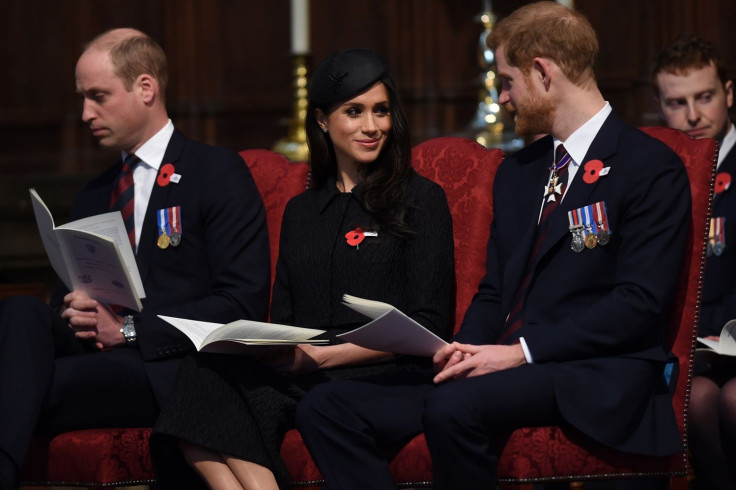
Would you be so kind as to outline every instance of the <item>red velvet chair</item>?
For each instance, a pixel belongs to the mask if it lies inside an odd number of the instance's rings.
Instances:
[[[688,241],[688,248],[674,304],[671,310],[666,347],[676,355],[679,361],[679,373],[673,397],[673,404],[683,441],[682,452],[667,458],[659,458],[635,456],[615,451],[594,443],[577,433],[553,427],[519,429],[512,434],[501,455],[498,471],[500,483],[517,485],[545,481],[574,481],[644,477],[670,477],[671,488],[687,488],[687,432],[686,419],[693,365],[695,340],[699,318],[707,239],[717,152],[716,142],[712,140],[695,140],[680,131],[658,127],[649,127],[642,130],[669,145],[684,161],[690,180],[693,202],[691,226]]]
[[[292,163],[285,157],[272,151],[263,149],[242,150],[239,154],[247,164],[254,178],[257,187],[262,197],[266,210],[270,247],[271,273],[271,286],[275,278],[276,261],[278,256],[278,250],[282,215],[288,200],[304,191],[308,187],[309,166],[306,162]]]
[[[495,173],[503,157],[503,152],[497,149],[487,150],[473,141],[461,138],[445,137],[430,140],[418,145],[413,149],[412,158],[413,165],[419,173],[440,184],[446,193],[453,220],[455,247],[455,264],[457,281],[456,302],[456,329],[459,324],[485,272],[486,251],[492,217],[492,184]],[[420,434],[406,445],[391,462],[391,470],[399,486],[405,488],[427,487],[432,485],[431,461],[424,437]],[[291,430],[287,434],[281,449],[295,487],[319,488],[324,482],[316,466],[303,443],[299,431]]]

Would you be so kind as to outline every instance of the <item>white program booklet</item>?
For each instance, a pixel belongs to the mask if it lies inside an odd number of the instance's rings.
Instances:
[[[31,199],[35,216],[43,244],[53,268],[68,289],[80,291],[102,303],[122,306],[138,311],[142,310],[141,298],[145,298],[145,293],[133,251],[120,212],[116,211],[86,218],[55,227],[52,215],[43,201],[34,189],[30,189]]]
[[[162,319],[172,325],[186,335],[192,342],[198,351],[221,353],[242,353],[247,352],[255,346],[281,346],[303,344],[326,344],[328,339],[314,339],[312,338],[325,332],[322,330],[246,320],[240,320],[223,325],[223,324],[158,315]]]
[[[365,325],[349,332],[337,336],[343,339],[357,345],[370,349],[408,355],[431,356],[448,343],[391,305],[383,302],[360,298],[345,294],[343,298],[343,304],[374,320]]]
[[[721,355],[732,356],[736,356],[736,319],[727,322],[724,326],[722,330],[718,341],[700,337],[696,338],[699,342],[707,347],[698,347],[696,351],[711,351]]]

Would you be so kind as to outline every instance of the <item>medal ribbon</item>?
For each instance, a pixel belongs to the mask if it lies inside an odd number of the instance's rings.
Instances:
[[[606,205],[604,201],[600,201],[594,204],[595,216],[595,220],[598,225],[600,231],[606,231],[610,232],[609,224],[608,222]]]
[[[592,205],[589,205],[582,208],[583,211],[584,225],[586,232],[586,236],[590,234],[597,235],[596,228],[593,218]]]
[[[578,212],[580,210],[570,210],[572,211],[568,211],[568,218],[570,225],[570,227],[569,227],[571,231],[580,227],[581,227],[580,222],[580,218]]]
[[[180,213],[180,206],[176,206],[169,209],[171,218],[171,222],[172,234],[175,232],[181,234]]]
[[[158,230],[158,236],[165,235],[169,235],[168,228],[168,216],[167,209],[162,209],[157,212]]]

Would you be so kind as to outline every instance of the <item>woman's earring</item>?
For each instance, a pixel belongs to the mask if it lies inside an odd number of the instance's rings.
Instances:
[[[328,131],[327,127],[321,127],[321,129],[323,133],[327,133]]]

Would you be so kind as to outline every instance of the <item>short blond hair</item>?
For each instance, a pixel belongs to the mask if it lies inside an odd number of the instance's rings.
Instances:
[[[85,50],[96,49],[108,52],[116,75],[122,80],[126,90],[130,91],[138,77],[142,74],[148,74],[157,80],[160,93],[164,98],[168,81],[168,65],[165,53],[159,44],[143,32],[129,28],[109,30],[96,37],[86,46]]]

